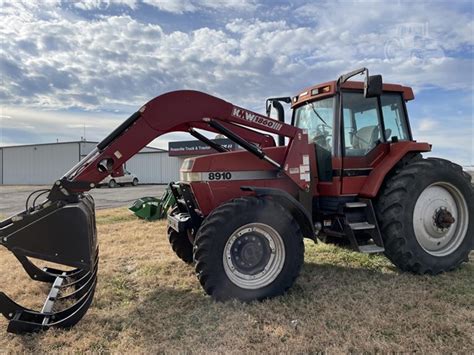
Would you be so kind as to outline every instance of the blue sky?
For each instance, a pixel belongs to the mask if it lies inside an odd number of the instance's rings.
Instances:
[[[474,165],[473,75],[474,71],[473,51],[474,35],[473,6],[471,1],[270,1],[248,0],[112,0],[70,1],[58,0],[28,1],[0,0],[0,129],[0,145],[36,143],[81,139],[85,126],[87,140],[99,140],[148,100],[167,91],[186,88],[201,90],[262,113],[266,96],[293,95],[306,86],[333,79],[345,72],[363,66],[384,76],[384,80],[414,87],[416,99],[408,104],[415,139],[434,143],[433,155],[445,157],[465,165]],[[186,138],[182,133],[154,140],[153,145],[166,148],[167,141]]]

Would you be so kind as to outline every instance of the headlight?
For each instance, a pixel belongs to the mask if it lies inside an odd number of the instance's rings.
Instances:
[[[191,182],[202,181],[201,173],[197,172],[192,172],[180,171],[180,180],[184,182]]]
[[[188,158],[184,160],[181,166],[181,170],[191,170],[194,164],[194,158]]]

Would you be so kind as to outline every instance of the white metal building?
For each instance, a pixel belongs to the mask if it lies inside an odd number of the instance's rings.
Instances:
[[[67,142],[14,146],[0,147],[0,184],[25,185],[50,184],[60,177],[96,146],[97,142],[81,141]],[[170,157],[167,151],[150,147],[146,147],[127,162],[126,166],[129,171],[137,175],[141,183],[167,183],[178,179],[180,166],[185,157]]]

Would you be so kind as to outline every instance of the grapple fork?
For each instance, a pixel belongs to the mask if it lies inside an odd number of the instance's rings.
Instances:
[[[97,281],[98,258],[93,198],[87,195],[78,195],[74,201],[50,201],[38,208],[27,210],[0,223],[0,242],[11,251],[19,261],[28,275],[34,280],[52,284],[41,310],[37,311],[29,309],[18,304],[11,299],[4,293],[0,291],[0,312],[9,320],[8,331],[14,333],[21,333],[45,330],[51,327],[67,328],[73,326],[85,315],[92,301]],[[30,261],[30,257],[68,266],[70,270],[61,270],[49,267],[40,268]]]

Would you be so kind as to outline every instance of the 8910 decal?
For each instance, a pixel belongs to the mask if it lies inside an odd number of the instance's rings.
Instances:
[[[208,174],[208,179],[209,181],[224,180],[228,180],[232,179],[232,174],[229,172],[211,172],[209,173]]]

